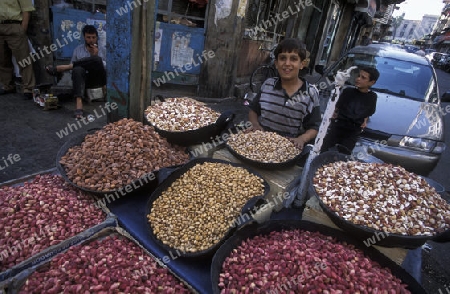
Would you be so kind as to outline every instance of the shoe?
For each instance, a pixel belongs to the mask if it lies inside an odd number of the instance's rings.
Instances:
[[[0,91],[0,95],[15,93],[16,91],[15,87],[10,87],[12,88],[1,88]]]
[[[57,71],[56,67],[53,67],[52,65],[49,65],[45,66],[45,69],[48,74],[56,77],[61,77],[62,75],[62,73]]]
[[[78,120],[83,119],[84,115],[84,114],[82,109],[76,109],[74,112],[74,116],[76,120]]]
[[[33,98],[33,94],[31,93],[24,93],[23,96],[24,96],[24,100],[32,100]]]

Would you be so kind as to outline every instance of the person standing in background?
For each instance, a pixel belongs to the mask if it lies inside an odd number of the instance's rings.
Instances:
[[[0,94],[14,92],[15,87],[12,83],[13,77],[13,72],[12,55],[17,61],[21,61],[29,57],[30,53],[27,34],[28,25],[31,17],[31,12],[35,10],[33,4],[32,0],[1,0],[0,3],[0,85]],[[32,99],[32,92],[35,85],[35,78],[31,62],[24,67],[20,67],[22,78],[24,95],[25,99]]]

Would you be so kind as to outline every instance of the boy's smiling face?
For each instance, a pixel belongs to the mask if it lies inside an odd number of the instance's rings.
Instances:
[[[303,67],[302,61],[298,53],[296,51],[292,52],[285,52],[279,53],[278,57],[275,61],[275,65],[281,79],[286,81],[289,80],[298,79],[299,72]]]
[[[355,81],[355,85],[359,90],[363,92],[367,92],[369,88],[373,86],[375,83],[375,81],[374,80],[370,81],[370,74],[367,72],[363,70],[360,70],[359,74]]]

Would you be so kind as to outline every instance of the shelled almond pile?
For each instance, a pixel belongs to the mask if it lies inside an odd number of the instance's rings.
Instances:
[[[198,101],[184,97],[185,98],[167,98],[165,102],[156,104],[148,107],[145,111],[146,119],[153,125],[162,130],[174,132],[180,132],[198,129],[212,124],[216,122],[220,115],[220,114]]]
[[[407,171],[402,167],[389,164],[371,163],[363,163],[355,161],[339,161],[322,166],[317,170],[313,182],[316,192],[325,204],[341,217],[353,223],[388,232],[406,235],[432,235],[450,229],[450,206],[424,179],[413,173]]]

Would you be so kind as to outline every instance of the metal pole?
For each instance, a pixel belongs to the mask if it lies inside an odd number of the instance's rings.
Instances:
[[[344,72],[337,72],[334,84],[335,86],[334,90],[329,100],[317,135],[315,140],[315,144],[309,154],[300,176],[295,179],[289,192],[289,196],[285,201],[284,206],[289,207],[293,204],[294,207],[299,207],[303,206],[307,199],[308,182],[308,178],[310,166],[315,157],[317,157],[320,153],[321,148],[333,115],[335,111],[336,105],[340,95],[340,89],[350,77],[350,72],[357,67],[356,66],[352,66]]]

